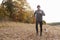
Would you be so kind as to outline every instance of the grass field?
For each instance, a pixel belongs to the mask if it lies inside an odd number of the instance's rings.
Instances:
[[[60,40],[60,27],[59,26],[55,26],[43,25],[43,35],[41,36],[37,35],[39,36],[36,36],[35,28],[35,24],[29,24],[25,23],[13,22],[0,22],[0,40]],[[44,30],[47,29],[47,32]],[[40,31],[39,32],[40,34]]]

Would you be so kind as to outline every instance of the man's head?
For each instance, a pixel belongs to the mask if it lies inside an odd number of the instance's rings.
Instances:
[[[40,5],[37,5],[37,9],[40,10]]]

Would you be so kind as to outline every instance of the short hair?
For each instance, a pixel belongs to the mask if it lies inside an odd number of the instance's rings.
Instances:
[[[37,5],[37,8],[41,6],[39,5]]]

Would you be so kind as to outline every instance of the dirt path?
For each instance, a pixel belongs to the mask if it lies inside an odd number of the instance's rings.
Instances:
[[[58,27],[55,26],[43,25],[43,33],[42,37],[38,36],[40,35],[36,36],[35,29],[35,24],[27,24],[16,22],[18,23],[14,22],[3,22],[1,23],[0,24],[0,40],[60,40],[60,27],[56,26]],[[48,31],[47,34],[45,31],[45,27]]]

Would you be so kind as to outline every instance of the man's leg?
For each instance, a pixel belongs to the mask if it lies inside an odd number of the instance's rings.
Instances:
[[[40,23],[40,36],[42,36],[42,20]]]
[[[36,21],[36,32],[38,36],[38,21]]]

